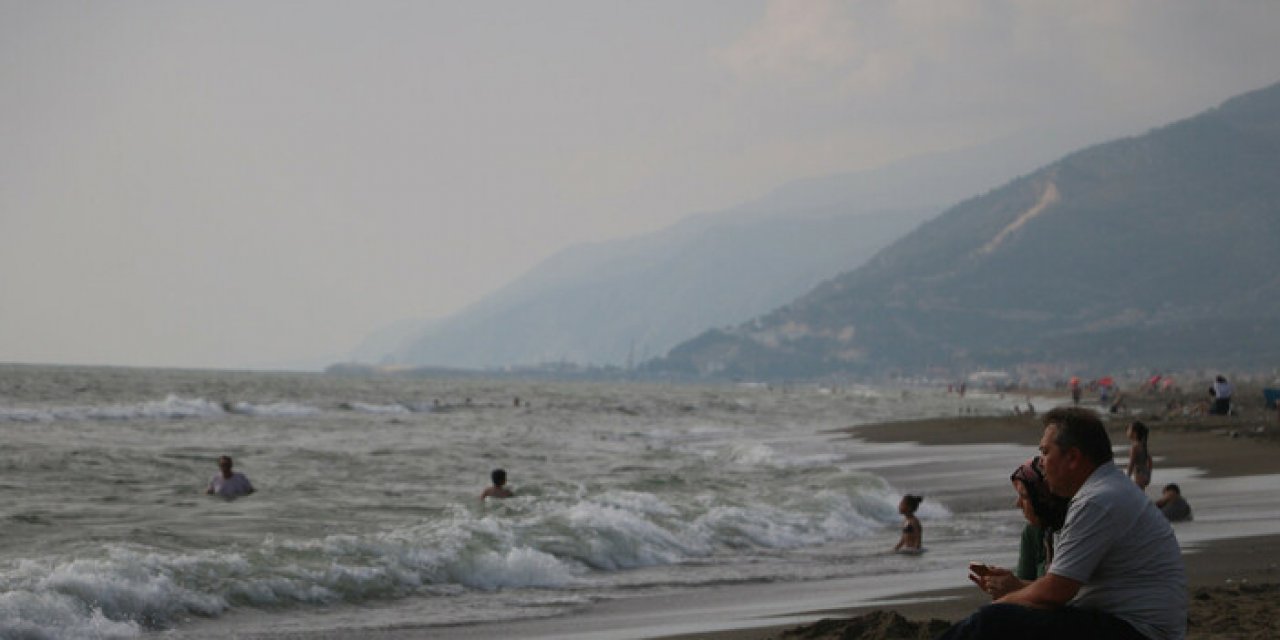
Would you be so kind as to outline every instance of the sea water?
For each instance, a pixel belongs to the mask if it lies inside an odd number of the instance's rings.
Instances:
[[[864,423],[966,413],[1006,413],[1009,403],[995,395],[960,397],[938,390],[743,385],[691,386],[87,368],[0,366],[0,638],[131,638],[152,635],[280,634],[438,627],[575,615],[601,602],[648,594],[762,583],[799,583],[867,574],[935,570],[938,564],[908,564],[882,553],[897,539],[897,501],[904,491],[921,489],[912,476],[928,476],[934,494],[920,510],[930,539],[977,540],[1014,552],[1018,520],[1003,492],[986,505],[947,505],[947,490],[963,495],[963,479],[924,472],[931,460],[912,445],[862,446],[834,429]],[[258,489],[255,495],[231,501],[203,495],[219,455],[229,455]],[[515,498],[482,502],[479,497],[495,467],[507,469]],[[1003,468],[989,473],[991,487],[1007,484]],[[972,465],[990,468],[988,453],[978,452]],[[1022,453],[1011,451],[1003,467],[1014,467]]]

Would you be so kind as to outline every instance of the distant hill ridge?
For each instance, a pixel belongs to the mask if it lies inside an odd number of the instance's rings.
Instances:
[[[1050,159],[1069,136],[1060,132],[1038,131],[971,148],[909,159],[875,170],[797,181],[754,201],[720,212],[692,216],[660,232],[607,242],[574,246],[548,259],[527,274],[461,312],[432,323],[404,322],[373,335],[352,356],[352,360],[422,367],[486,369],[559,362],[623,367],[656,356],[711,327],[732,325],[778,307],[834,275],[859,266],[874,253],[961,197],[999,184]]]
[[[956,205],[877,254],[863,266],[827,281],[788,305],[733,328],[711,330],[674,348],[669,355],[646,364],[648,372],[706,376],[768,378],[855,374],[881,375],[893,371],[956,371],[1033,364],[1152,367],[1200,365],[1229,368],[1274,366],[1280,359],[1280,83],[1229,100],[1217,108],[1153,131],[1080,150],[999,188]]]

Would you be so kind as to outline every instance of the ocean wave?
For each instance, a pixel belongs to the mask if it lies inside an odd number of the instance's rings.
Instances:
[[[217,417],[235,414],[258,417],[296,417],[314,415],[323,412],[319,408],[297,403],[281,402],[277,403],[227,402],[218,402],[202,398],[191,398],[170,394],[162,400],[125,404],[116,404],[92,406],[57,406],[40,408],[0,407],[0,422],[35,423],[46,423],[58,421],[86,422],[91,421],[178,420]]]
[[[584,496],[571,494],[516,498],[484,507],[454,505],[441,517],[384,531],[303,539],[266,538],[257,545],[232,549],[181,552],[119,545],[104,548],[101,557],[25,560],[0,572],[0,638],[134,637],[149,629],[164,629],[192,617],[215,617],[234,607],[270,608],[326,605],[450,593],[518,588],[570,588],[595,574],[709,558],[722,550],[789,549],[879,533],[893,515],[889,488],[873,482],[845,490],[793,491],[763,495],[759,500],[734,502],[709,492],[677,505],[657,494],[619,490]]]
[[[17,422],[92,421],[123,421],[143,419],[183,419],[225,415],[226,411],[222,404],[200,398],[186,398],[171,394],[162,400],[137,403],[93,406],[61,406],[36,409],[0,407],[0,421]]]
[[[395,415],[411,413],[413,410],[406,405],[397,403],[393,404],[378,404],[362,402],[344,402],[340,406],[345,409],[362,413]]]
[[[278,403],[256,404],[242,401],[228,404],[224,407],[232,413],[258,417],[301,417],[319,414],[323,411],[317,407],[301,404],[284,402]]]

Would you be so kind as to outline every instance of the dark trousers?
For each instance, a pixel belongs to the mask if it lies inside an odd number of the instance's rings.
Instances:
[[[1127,623],[1112,615],[1103,612],[1072,607],[1064,607],[1056,609],[1037,609],[1010,604],[992,604],[983,607],[939,636],[937,640],[963,640],[1033,638],[1037,640],[1147,640]]]
[[[1213,402],[1209,412],[1212,415],[1229,415],[1230,411],[1231,403],[1229,398],[1225,398],[1223,399],[1215,399]]]

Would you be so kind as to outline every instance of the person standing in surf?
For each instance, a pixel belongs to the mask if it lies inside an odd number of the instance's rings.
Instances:
[[[206,494],[219,496],[225,498],[231,499],[252,494],[256,491],[247,477],[242,473],[232,471],[233,462],[230,457],[223,455],[218,460],[219,472],[212,477],[206,490]]]
[[[898,510],[905,518],[900,539],[893,549],[893,552],[913,554],[922,552],[922,526],[915,514],[923,500],[922,496],[908,494],[903,497],[899,503]]]

